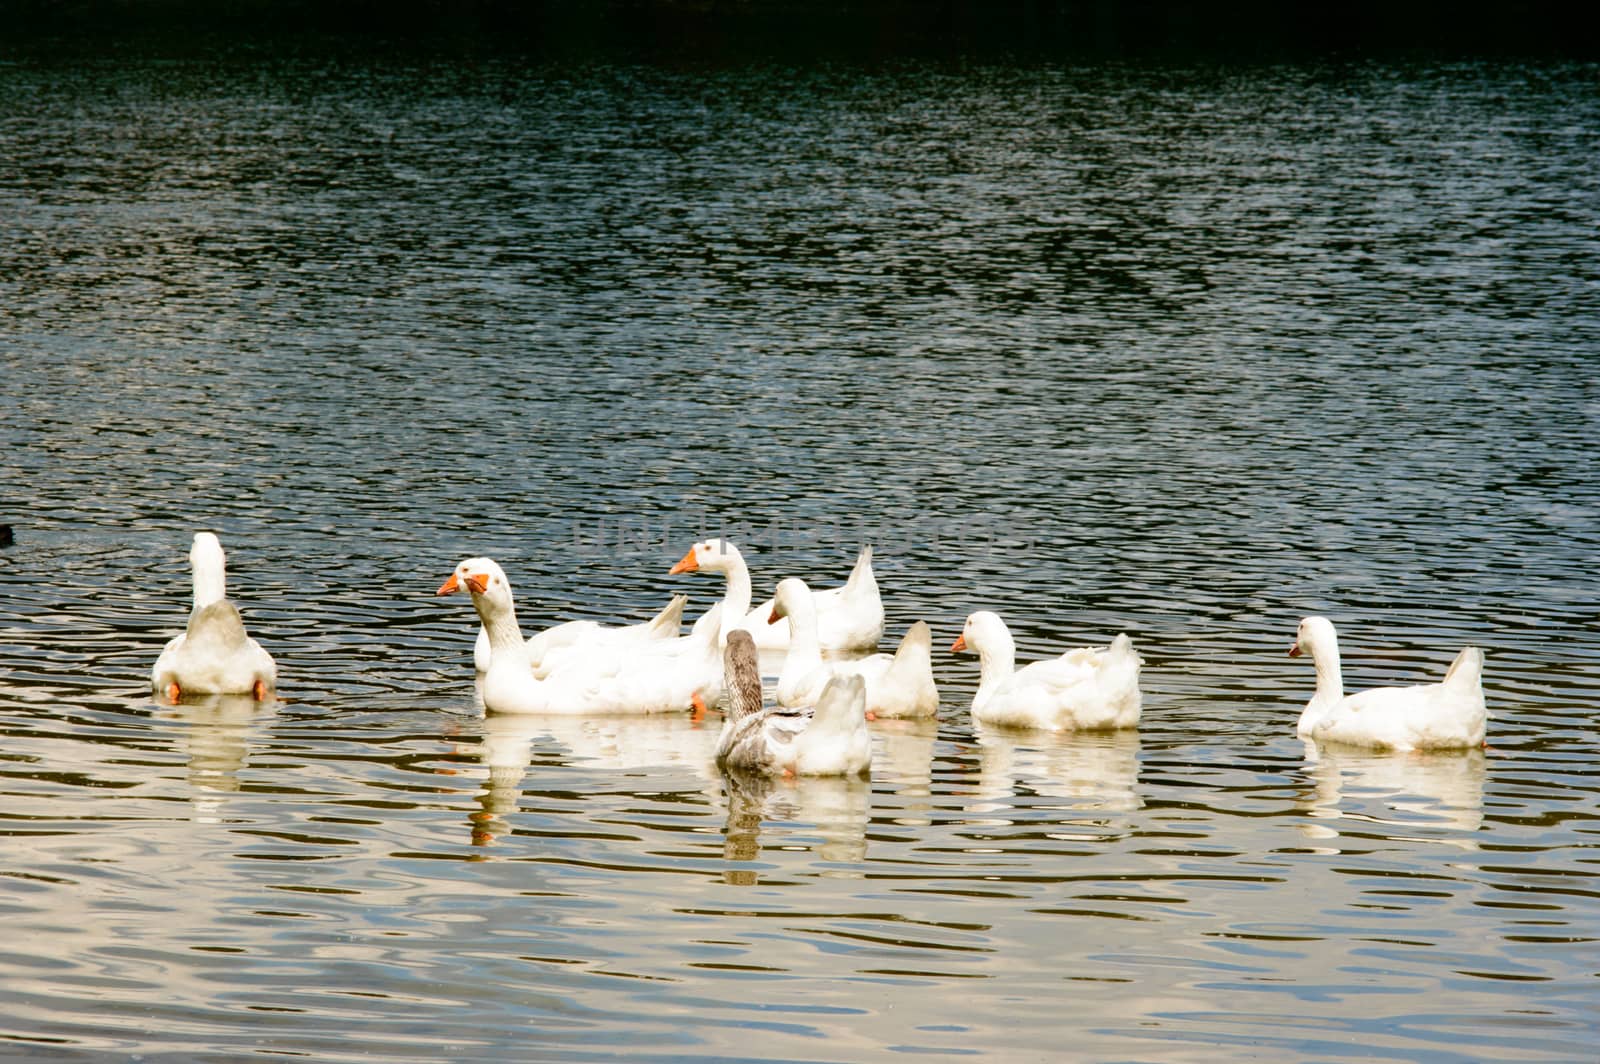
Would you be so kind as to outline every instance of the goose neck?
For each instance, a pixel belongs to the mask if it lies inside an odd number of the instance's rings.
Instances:
[[[1330,638],[1325,642],[1314,643],[1309,647],[1315,668],[1316,678],[1316,700],[1320,702],[1337,701],[1343,697],[1341,661],[1337,642]]]
[[[980,683],[985,685],[1004,680],[1015,672],[1015,643],[1008,630],[998,629],[985,634],[985,638],[976,648],[980,665]]]
[[[507,649],[525,648],[513,605],[509,603],[498,603],[485,596],[474,594],[473,601],[483,626],[488,635],[491,648],[496,654]]]
[[[986,707],[996,690],[1015,673],[1015,647],[1008,631],[1002,630],[975,647],[978,653],[980,670],[978,688],[974,695],[974,709]]]
[[[729,723],[736,723],[759,713],[763,707],[763,692],[756,653],[753,643],[725,651],[725,695],[727,702],[727,719]]]
[[[226,595],[226,585],[225,568],[219,561],[209,561],[194,567],[193,576],[193,610],[198,611],[224,599]]]
[[[787,596],[784,604],[790,626],[790,642],[787,660],[808,671],[822,664],[822,659],[815,606],[811,594],[807,592]]]
[[[730,545],[724,545],[725,554],[720,567],[726,578],[726,587],[723,600],[724,610],[722,621],[724,635],[746,617],[750,611],[752,599],[752,584],[748,567],[739,552]]]

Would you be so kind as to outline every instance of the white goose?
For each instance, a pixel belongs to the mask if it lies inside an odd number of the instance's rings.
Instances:
[[[1015,668],[1015,641],[1000,616],[990,611],[977,611],[968,617],[961,636],[952,644],[951,652],[974,651],[980,657],[980,684],[973,700],[972,717],[982,723],[1063,731],[1128,728],[1138,725],[1141,711],[1139,672],[1142,662],[1126,634],[1119,634],[1109,647],[1072,649],[1055,658]]]
[[[717,764],[724,769],[758,772],[775,775],[864,775],[870,769],[872,741],[866,723],[864,686],[860,676],[836,677],[829,682],[815,708],[809,712],[764,706],[756,647],[748,631],[738,630],[730,634],[725,651],[725,686],[729,706],[717,747]]]
[[[527,644],[518,628],[510,584],[500,566],[489,558],[474,558],[462,562],[437,591],[442,596],[466,589],[490,637],[491,661],[481,680],[485,709],[503,713],[634,714],[670,712],[715,702],[721,695],[722,669],[715,637],[716,622],[701,628],[698,652],[655,653],[649,640],[612,659],[608,669],[565,668],[543,680],[535,676]]]
[[[576,646],[588,648],[620,648],[635,641],[673,638],[679,634],[682,612],[688,600],[686,595],[676,595],[651,620],[628,626],[609,626],[589,620],[575,620],[556,625],[528,637],[530,659],[536,667],[541,666],[550,652]],[[474,664],[477,672],[487,672],[491,658],[487,629],[480,624],[474,647]]]
[[[168,641],[152,670],[152,689],[176,703],[182,694],[251,694],[260,702],[275,688],[276,668],[273,658],[248,636],[237,608],[226,597],[226,558],[216,534],[201,531],[193,537],[190,555],[193,583],[193,605],[185,632]]]
[[[880,593],[871,567],[872,547],[863,547],[845,585],[814,593],[820,647],[828,651],[872,650],[883,634],[884,614]],[[789,628],[771,620],[772,598],[751,609],[752,587],[747,564],[736,546],[724,538],[696,542],[670,570],[669,574],[706,571],[723,573],[728,581],[724,597],[723,643],[733,629],[749,630],[760,649],[786,649],[789,644]]]
[[[818,637],[815,597],[803,580],[791,577],[778,582],[771,617],[775,620],[788,617],[790,630],[789,648],[778,679],[776,699],[780,705],[792,707],[816,705],[827,683],[837,675],[860,675],[864,682],[868,717],[925,717],[937,713],[938,691],[932,672],[932,636],[927,623],[918,620],[910,627],[895,654],[879,653],[858,659],[823,661]]]
[[[1481,747],[1485,740],[1487,713],[1481,685],[1483,651],[1471,646],[1461,649],[1440,683],[1403,687],[1378,688],[1347,696],[1343,692],[1340,657],[1334,625],[1324,617],[1314,616],[1301,619],[1290,654],[1310,653],[1316,668],[1317,689],[1298,720],[1298,735],[1317,741],[1400,751]]]

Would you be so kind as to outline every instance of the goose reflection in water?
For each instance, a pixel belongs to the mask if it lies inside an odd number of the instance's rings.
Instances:
[[[1303,822],[1302,831],[1315,838],[1335,839],[1341,833],[1327,821],[1340,818],[1407,829],[1445,828],[1453,832],[1472,833],[1481,827],[1486,758],[1482,750],[1382,753],[1305,742],[1305,752],[1312,788],[1302,806],[1316,822]],[[1466,849],[1477,849],[1477,842],[1468,836],[1445,840]]]
[[[909,826],[926,826],[932,824],[934,811],[932,762],[938,734],[938,723],[932,719],[879,719],[872,725],[874,742],[872,779],[882,797],[886,791],[899,799],[899,808],[886,812],[896,823]]]
[[[241,790],[240,771],[248,761],[252,734],[275,713],[276,699],[258,702],[252,693],[192,697],[185,701],[159,710],[156,716],[185,725],[178,735],[178,745],[186,757],[194,820],[205,823],[216,822],[226,797]]]
[[[582,717],[562,715],[490,714],[482,718],[478,757],[488,774],[479,798],[480,810],[471,814],[473,844],[482,846],[511,831],[505,818],[517,811],[536,743],[548,742],[568,755],[560,760],[573,766],[612,770],[631,770],[677,766],[688,767],[711,801],[715,795],[717,779],[712,761],[717,735],[716,728],[692,721],[686,716],[614,716]]]
[[[979,745],[979,772],[970,812],[989,812],[1014,808],[1019,783],[1038,795],[1069,799],[1073,808],[1123,812],[1140,808],[1143,804],[1136,791],[1140,745],[1137,733],[1130,730],[1111,732],[1050,733],[1001,729],[976,724],[974,733]]]
[[[752,886],[760,882],[761,860],[761,837],[764,830],[778,837],[786,848],[805,848],[816,861],[849,864],[865,860],[871,788],[867,780],[853,777],[803,777],[780,779],[756,773],[730,772],[724,776],[728,805],[723,856],[730,864],[722,876],[731,885]],[[842,868],[828,870],[822,874],[833,876],[855,876],[860,873]]]

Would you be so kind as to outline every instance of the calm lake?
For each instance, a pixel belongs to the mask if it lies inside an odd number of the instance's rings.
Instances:
[[[126,57],[0,63],[0,518],[16,535],[0,552],[0,1058],[430,1060],[1593,1060],[1600,1021],[1600,584],[1600,80],[1590,64],[1161,64],[662,67],[271,58],[167,61]],[[872,779],[731,787],[709,763],[717,720],[485,718],[474,691],[471,607],[433,592],[464,556],[489,554],[510,573],[525,630],[572,618],[636,622],[682,591],[695,617],[722,595],[719,577],[666,574],[692,541],[724,533],[746,550],[760,597],[784,574],[840,584],[862,543],[874,545],[891,645],[914,619],[934,626],[938,722],[878,722]],[[1349,688],[1436,680],[1463,644],[1484,648],[1489,749],[1431,756],[1316,752],[1294,736],[1314,673],[1285,652],[1307,612],[1339,625]],[[969,611],[1000,611],[1028,660],[1129,632],[1143,656],[1144,719],[1136,733],[1075,737],[975,728],[976,662],[945,652]],[[189,537],[208,527],[229,551],[231,595],[280,668],[279,700],[161,706],[148,695],[150,665],[189,610]]]

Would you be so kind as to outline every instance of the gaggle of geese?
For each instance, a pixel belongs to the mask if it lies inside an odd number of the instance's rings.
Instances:
[[[726,580],[724,597],[680,635],[686,596],[677,595],[650,620],[624,627],[573,620],[525,638],[518,624],[510,581],[498,563],[483,556],[462,561],[438,589],[438,595],[468,592],[481,622],[473,659],[481,675],[484,707],[491,714],[703,714],[711,704],[726,703],[716,761],[726,768],[785,775],[860,775],[869,772],[872,745],[868,722],[879,717],[933,717],[940,701],[932,672],[932,633],[924,620],[910,626],[895,652],[842,659],[823,656],[874,650],[884,631],[884,614],[869,547],[863,549],[845,585],[816,592],[795,576],[779,581],[774,597],[752,608],[750,572],[737,547],[723,539],[695,542],[669,573],[719,572]],[[1140,658],[1125,632],[1104,647],[1083,647],[1018,668],[1013,637],[996,612],[972,612],[950,650],[977,654],[981,676],[970,712],[984,724],[1064,731],[1129,729],[1141,717]],[[1310,654],[1316,667],[1316,692],[1299,718],[1298,735],[1317,742],[1399,751],[1473,748],[1484,744],[1487,713],[1481,687],[1482,651],[1464,647],[1439,683],[1344,693],[1335,627],[1324,617],[1302,618],[1290,654]],[[276,688],[275,661],[246,632],[238,610],[226,597],[225,555],[214,533],[199,532],[190,551],[195,599],[186,630],[167,643],[151,673],[152,690],[175,703],[186,695],[247,694],[264,701]],[[772,705],[766,704],[760,672],[759,650],[785,651]]]

